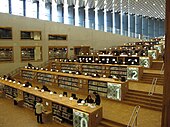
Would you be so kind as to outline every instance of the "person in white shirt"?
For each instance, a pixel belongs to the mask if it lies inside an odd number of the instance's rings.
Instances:
[[[42,120],[42,114],[44,110],[44,107],[42,103],[42,100],[41,100],[37,103],[36,103],[35,107],[37,118],[37,122],[42,124],[43,123]]]

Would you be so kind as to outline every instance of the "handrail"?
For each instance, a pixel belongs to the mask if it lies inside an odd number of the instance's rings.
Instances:
[[[155,89],[157,82],[157,78],[153,78],[151,87],[149,91],[148,95],[151,95],[149,96],[153,95],[154,91],[155,93]]]
[[[163,62],[160,72],[160,74],[163,74],[164,70],[164,64]]]
[[[138,104],[137,107],[136,105],[133,111],[129,121],[127,127],[137,127],[137,120],[140,107]]]

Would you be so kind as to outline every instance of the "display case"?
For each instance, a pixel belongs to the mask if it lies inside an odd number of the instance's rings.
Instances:
[[[21,61],[41,61],[42,59],[42,47],[40,46],[29,46],[27,47],[21,47]]]
[[[67,57],[68,52],[68,48],[65,46],[60,46],[54,47],[56,46],[50,46],[49,49],[49,60],[62,59],[66,59]]]
[[[68,37],[67,35],[55,34],[49,34],[48,36],[48,40],[59,40],[66,41]]]
[[[12,28],[10,27],[0,27],[0,39],[12,39]]]
[[[159,50],[157,51],[161,54],[163,50],[163,45],[159,44],[161,45],[154,45],[154,49]]]
[[[13,51],[13,47],[6,47],[0,46],[0,62],[13,62],[13,54],[14,56]]]
[[[41,31],[21,31],[20,34],[20,39],[23,40],[32,40],[37,41],[41,40]]]

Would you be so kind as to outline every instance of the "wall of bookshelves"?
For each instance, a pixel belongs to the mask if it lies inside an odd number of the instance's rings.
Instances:
[[[74,72],[79,71],[81,74],[86,75],[84,74],[91,75],[97,74],[101,77],[103,77],[105,75],[107,77],[111,76],[119,78],[124,77],[126,81],[126,79],[130,80],[134,80],[136,81],[141,79],[143,72],[143,68],[142,66],[134,65],[126,65],[110,64],[106,64],[86,63],[68,62],[55,62],[53,61],[51,65],[54,65],[50,67],[50,69],[55,70],[55,69],[57,65],[57,68],[61,68],[63,69],[57,71],[60,71],[70,73],[76,73]],[[143,61],[142,64],[145,66],[150,66],[147,61]],[[54,63],[56,63],[56,65],[55,67]],[[133,72],[132,70],[133,67]],[[149,58],[148,60],[150,60]]]

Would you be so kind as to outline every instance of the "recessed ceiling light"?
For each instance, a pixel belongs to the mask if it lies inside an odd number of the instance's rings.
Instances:
[[[135,1],[138,2],[138,0]]]
[[[134,7],[131,9],[136,9]]]
[[[162,15],[164,14],[162,13],[161,13]]]
[[[153,4],[154,6],[156,5],[154,4]]]
[[[124,6],[125,8],[127,7],[125,6]]]
[[[141,9],[140,9],[141,11],[143,10]]]
[[[150,10],[147,11],[150,12]]]
[[[157,13],[156,11],[155,13]]]
[[[163,7],[163,5],[160,6]]]
[[[144,3],[147,4],[147,2]]]

